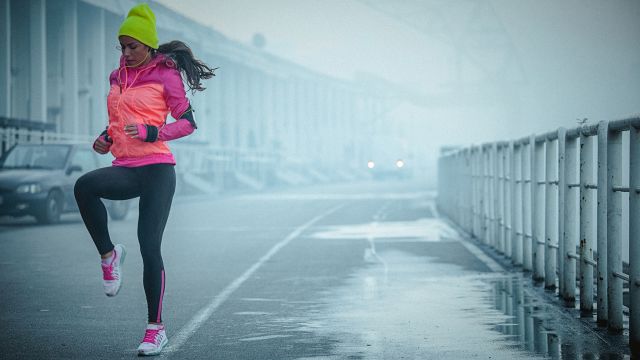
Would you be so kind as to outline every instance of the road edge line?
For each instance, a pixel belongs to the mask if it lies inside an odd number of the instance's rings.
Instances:
[[[234,292],[258,269],[281,249],[315,223],[345,206],[345,203],[332,208],[325,212],[315,217],[297,228],[274,246],[256,262],[240,276],[229,284],[206,305],[202,308],[173,336],[170,344],[163,353],[167,355],[177,351],[212,315],[230,296]]]

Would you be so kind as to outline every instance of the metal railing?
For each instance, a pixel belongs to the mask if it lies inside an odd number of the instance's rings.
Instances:
[[[43,143],[46,141],[47,134],[55,131],[56,126],[54,124],[28,120],[4,117],[0,117],[0,156],[3,154],[14,145],[21,142],[32,143],[32,142]]]
[[[546,288],[555,289],[568,306],[575,306],[577,293],[580,300],[580,311],[587,316],[592,316],[595,296],[598,324],[616,333],[623,332],[623,282],[628,282],[630,346],[635,349],[640,348],[640,117],[582,126],[568,130],[563,128],[540,135],[532,135],[515,141],[502,141],[442,152],[439,162],[438,204],[440,211],[448,216],[473,237],[496,249],[525,271],[531,271],[534,280],[543,281]],[[629,272],[624,272],[622,259],[623,215],[629,218]],[[624,132],[629,132],[628,179],[623,179],[623,154],[622,137]],[[628,196],[628,213],[623,214],[623,196]]]

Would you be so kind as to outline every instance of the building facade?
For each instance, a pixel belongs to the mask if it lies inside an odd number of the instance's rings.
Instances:
[[[368,152],[369,140],[381,123],[389,96],[378,90],[372,91],[357,83],[329,77],[265,52],[260,47],[239,43],[210,28],[202,26],[156,3],[150,3],[157,17],[160,42],[180,39],[191,46],[197,56],[213,67],[219,67],[214,78],[205,82],[206,92],[189,94],[199,128],[193,135],[175,142],[172,146],[179,163],[177,170],[185,182],[202,191],[213,191],[232,186],[247,186],[255,188],[281,183],[291,184],[361,176]],[[2,153],[17,142],[85,141],[89,144],[107,125],[106,98],[108,90],[108,75],[118,65],[117,28],[135,1],[63,0],[0,0],[0,48],[5,49],[0,56],[0,132]]]

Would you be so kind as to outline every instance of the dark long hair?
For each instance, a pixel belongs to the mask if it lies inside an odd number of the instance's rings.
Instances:
[[[161,53],[173,60],[176,64],[178,69],[186,80],[189,88],[192,92],[205,90],[201,83],[201,79],[208,79],[216,75],[214,71],[219,68],[212,68],[200,60],[196,59],[193,54],[191,48],[181,41],[174,40],[160,45],[157,52]]]

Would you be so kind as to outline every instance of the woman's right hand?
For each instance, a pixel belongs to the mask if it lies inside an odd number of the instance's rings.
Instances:
[[[95,141],[93,145],[93,150],[101,154],[105,154],[109,152],[110,147],[112,143],[107,141],[106,140],[104,135],[100,135]]]

